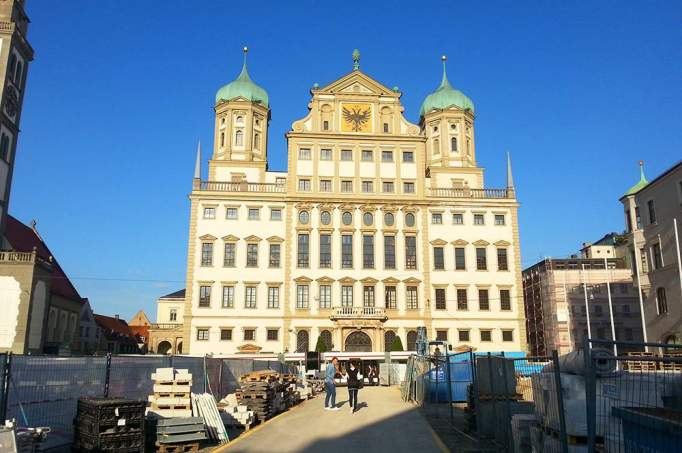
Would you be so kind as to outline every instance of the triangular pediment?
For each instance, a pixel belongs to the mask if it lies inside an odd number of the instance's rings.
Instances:
[[[389,277],[382,280],[382,282],[386,284],[396,284],[400,282],[401,281],[393,277]]]
[[[228,242],[235,242],[239,240],[239,238],[231,234],[223,237],[222,236],[222,240]]]
[[[456,246],[465,246],[469,243],[468,242],[462,239],[458,239],[451,242],[451,243]]]
[[[200,240],[205,241],[215,241],[217,238],[209,234],[207,234],[199,237]]]
[[[237,347],[237,350],[241,353],[257,353],[263,348],[259,346],[254,344],[247,343]]]
[[[247,242],[257,242],[262,240],[263,239],[255,235],[251,235],[243,239]]]
[[[430,241],[430,244],[436,246],[444,246],[448,243],[445,240],[441,239],[437,239]]]
[[[365,284],[375,284],[379,281],[378,280],[371,277],[367,277],[360,280],[360,281]]]
[[[473,241],[473,245],[480,247],[484,247],[490,245],[490,243],[484,240],[481,239],[474,242]]]
[[[284,239],[278,236],[271,236],[267,238],[267,241],[273,243],[280,243],[284,242]]]
[[[311,278],[304,276],[300,276],[298,277],[293,280],[297,283],[309,283],[313,281]]]
[[[512,244],[507,241],[503,240],[500,240],[496,242],[495,241],[494,245],[500,247],[507,247],[511,245]]]
[[[370,77],[362,72],[358,70],[350,73],[322,88],[317,92],[323,94],[336,94],[340,93],[357,95],[388,96],[399,97],[400,93],[395,92],[381,83]]]

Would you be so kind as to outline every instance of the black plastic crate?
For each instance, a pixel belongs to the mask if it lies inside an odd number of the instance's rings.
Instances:
[[[122,418],[129,420],[143,420],[145,417],[146,401],[122,399],[120,398],[79,398],[77,408],[77,417],[89,417],[102,422],[115,422]]]
[[[76,428],[74,435],[74,448],[83,451],[122,452],[144,451],[146,438],[144,432],[126,433],[110,433],[95,435],[86,433]]]
[[[79,414],[74,420],[74,429],[92,435],[118,433],[144,433],[145,429],[145,418],[132,420],[123,418],[115,419],[109,419],[101,420],[86,414]]]

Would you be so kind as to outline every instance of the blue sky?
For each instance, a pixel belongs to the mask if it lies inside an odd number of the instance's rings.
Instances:
[[[448,54],[448,79],[475,102],[477,157],[490,188],[504,186],[504,152],[511,151],[519,200],[523,263],[528,266],[544,256],[564,256],[607,232],[623,230],[622,210],[617,198],[638,179],[637,161],[644,158],[647,176],[654,177],[682,157],[682,1],[522,2],[346,2],[90,1],[31,0],[28,4],[35,60],[30,67],[10,209],[22,222],[37,218],[39,230],[83,296],[90,298],[96,311],[130,317],[141,307],[154,317],[154,299],[184,286],[188,225],[188,201],[197,139],[212,147],[212,106],[216,89],[239,75],[242,45],[250,46],[249,67],[252,78],[269,92],[272,111],[268,150],[271,169],[285,169],[285,134],[293,121],[306,115],[311,85],[328,83],[352,70],[351,51],[357,47],[362,52],[361,69],[387,86],[399,85],[407,119],[417,122],[420,103],[440,83],[440,54]]]

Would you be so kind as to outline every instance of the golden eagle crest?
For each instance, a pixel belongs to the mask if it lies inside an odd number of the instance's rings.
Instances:
[[[349,107],[351,108],[343,107],[342,112],[344,120],[350,125],[352,130],[356,132],[363,131],[365,124],[370,120],[370,107],[364,108],[360,106],[355,107]]]

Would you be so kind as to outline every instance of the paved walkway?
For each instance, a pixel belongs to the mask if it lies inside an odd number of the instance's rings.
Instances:
[[[335,412],[323,410],[324,394],[302,404],[243,435],[218,451],[227,453],[244,452],[267,452],[352,453],[357,452],[388,453],[413,452],[426,453],[446,451],[435,437],[428,423],[415,407],[401,400],[399,390],[394,387],[367,387],[360,390],[359,394],[360,408],[354,415],[349,412],[346,388],[337,388],[337,404],[341,409]]]

